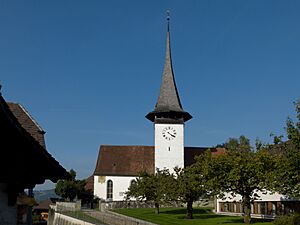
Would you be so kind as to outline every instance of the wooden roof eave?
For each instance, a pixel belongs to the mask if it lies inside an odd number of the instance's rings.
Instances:
[[[49,179],[56,182],[59,179],[65,179],[69,177],[69,173],[44,149],[21,125],[13,114],[10,110],[7,104],[4,99],[0,93],[0,113],[4,116],[1,118],[6,121],[7,125],[10,129],[11,134],[17,137],[21,144],[14,143],[15,148],[17,147],[21,148],[16,150],[17,153],[23,150],[22,143],[26,143],[28,154],[29,163],[37,163],[40,168],[34,168],[30,173],[37,176],[37,180]],[[41,174],[47,175],[46,177]]]

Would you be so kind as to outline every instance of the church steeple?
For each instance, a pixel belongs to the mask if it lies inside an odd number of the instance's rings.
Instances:
[[[146,118],[153,122],[158,123],[182,123],[192,118],[192,117],[189,113],[184,111],[181,104],[178,92],[175,81],[172,65],[171,51],[170,44],[170,28],[169,26],[170,18],[168,13],[167,18],[167,32],[166,51],[164,67],[160,89],[160,91],[157,102],[153,111],[147,114]]]

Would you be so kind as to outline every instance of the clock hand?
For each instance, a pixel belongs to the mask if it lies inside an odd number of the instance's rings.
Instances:
[[[175,135],[174,135],[169,132],[166,132],[173,137],[175,137]]]

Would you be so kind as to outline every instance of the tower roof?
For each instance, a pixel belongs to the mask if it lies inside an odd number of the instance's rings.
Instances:
[[[186,121],[192,118],[192,117],[189,113],[184,111],[182,107],[175,80],[173,71],[171,53],[170,40],[169,17],[168,15],[167,20],[167,32],[166,51],[164,67],[160,89],[160,91],[157,102],[153,111],[147,114],[145,117],[153,122],[158,118],[172,120],[175,122],[181,120]],[[167,122],[172,122],[171,120]],[[166,121],[161,121],[164,122]]]

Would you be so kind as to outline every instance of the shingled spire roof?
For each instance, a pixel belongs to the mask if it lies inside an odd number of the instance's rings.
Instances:
[[[167,21],[167,34],[166,51],[164,67],[161,85],[160,87],[160,91],[156,105],[154,110],[146,115],[146,118],[153,122],[183,122],[188,120],[192,118],[192,117],[189,113],[184,111],[181,104],[178,92],[175,81],[172,65],[170,42],[169,16],[168,14]]]

